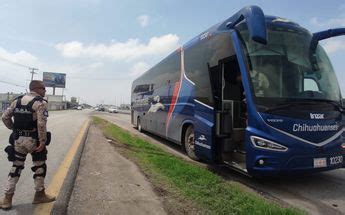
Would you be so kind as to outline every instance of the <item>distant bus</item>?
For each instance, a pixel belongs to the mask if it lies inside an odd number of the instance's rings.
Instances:
[[[140,132],[144,130],[160,136],[183,146],[190,158],[197,160],[201,159],[224,163],[245,173],[255,176],[270,176],[280,174],[293,174],[315,172],[345,167],[344,160],[345,151],[344,114],[341,92],[335,73],[325,51],[317,42],[321,40],[345,34],[345,28],[333,29],[313,34],[299,25],[289,20],[274,16],[266,16],[258,6],[250,6],[244,8],[231,17],[205,31],[172,53],[162,61],[135,80],[132,85],[131,108],[131,122]]]

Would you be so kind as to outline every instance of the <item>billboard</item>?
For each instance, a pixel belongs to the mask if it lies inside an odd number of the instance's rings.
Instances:
[[[43,72],[43,81],[45,86],[48,87],[65,88],[66,78],[66,74],[62,73],[55,73],[47,72]]]

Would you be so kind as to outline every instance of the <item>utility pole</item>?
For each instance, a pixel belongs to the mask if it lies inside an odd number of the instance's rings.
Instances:
[[[39,69],[35,68],[30,68],[28,69],[32,71],[30,71],[31,75],[31,82],[33,79],[33,75],[38,73],[34,71]]]

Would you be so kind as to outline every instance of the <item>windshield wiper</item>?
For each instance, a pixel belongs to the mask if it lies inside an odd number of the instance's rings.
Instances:
[[[336,108],[336,110],[342,113],[345,113],[345,111],[343,107],[338,103],[336,101],[321,99],[304,99],[301,101],[290,101],[289,103],[279,104],[270,108],[265,108],[267,109],[263,111],[266,112],[274,111],[278,110],[285,109],[302,105],[307,105],[320,104],[320,102],[322,102],[330,104],[334,107]]]
[[[276,111],[277,110],[285,109],[298,106],[303,105],[310,105],[310,103],[306,102],[289,102],[291,103],[287,103],[279,104],[275,106],[268,108],[266,108],[266,110],[264,112]]]
[[[332,100],[320,99],[304,99],[306,100],[310,100],[316,102],[323,102],[333,105],[339,112],[344,113],[345,113],[345,111],[341,104],[337,102]]]

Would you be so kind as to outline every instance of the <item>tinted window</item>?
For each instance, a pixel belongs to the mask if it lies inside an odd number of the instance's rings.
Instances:
[[[218,60],[234,55],[234,50],[230,39],[230,35],[228,32],[223,34],[215,35],[208,39],[204,39],[194,46],[190,47],[185,50],[185,69],[187,77],[192,80],[195,84],[195,98],[200,101],[206,104],[213,106],[213,100],[209,75],[208,64],[210,67],[218,65]]]
[[[135,88],[133,92],[136,93],[146,92],[150,90],[150,85],[148,84],[144,84],[146,85],[137,85]]]
[[[162,86],[177,82],[179,79],[180,75],[181,53],[177,51],[170,55],[158,64],[152,68],[142,76],[140,78],[139,82],[143,84],[149,84],[153,83],[154,87],[154,89],[162,87]]]

